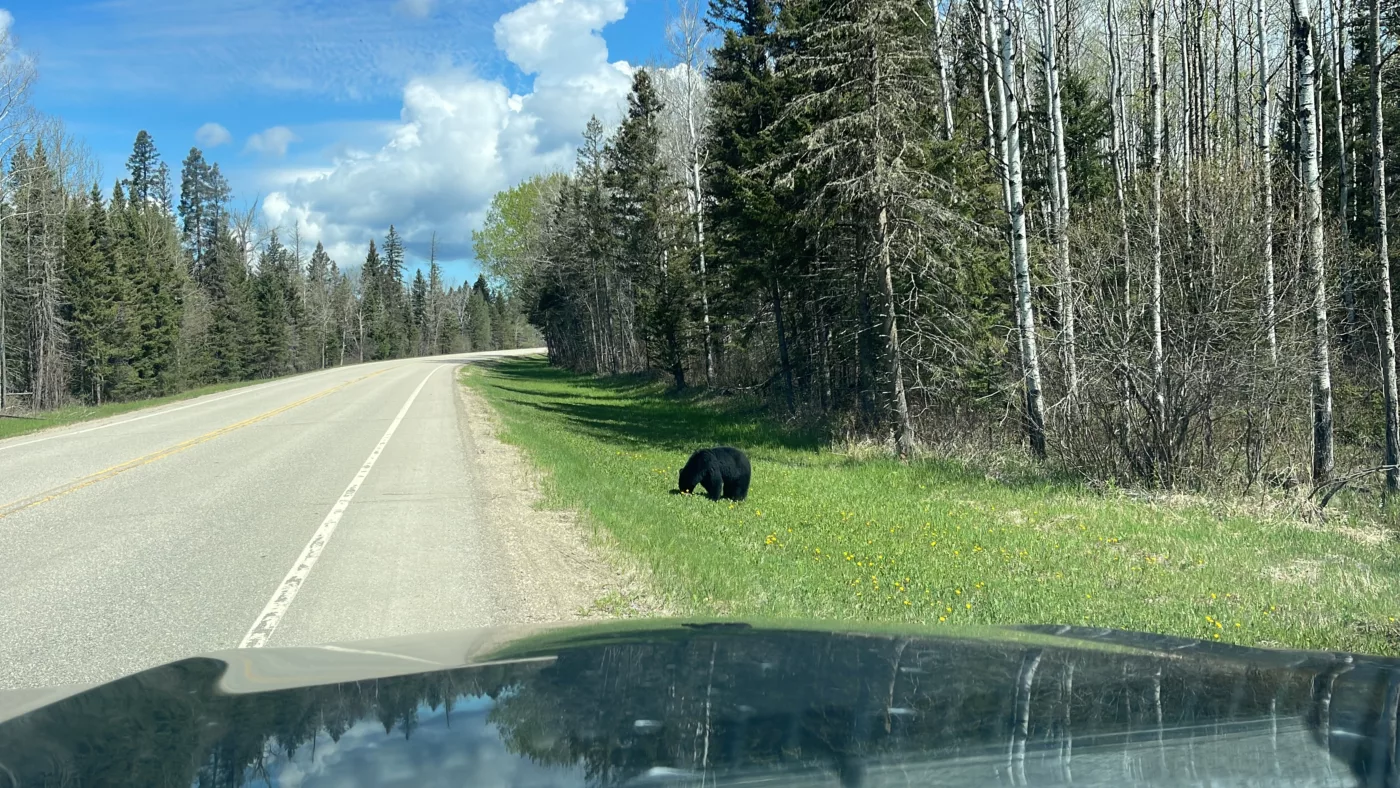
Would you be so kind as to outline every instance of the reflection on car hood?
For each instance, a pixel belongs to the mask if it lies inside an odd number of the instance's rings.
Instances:
[[[9,786],[622,785],[1339,785],[1396,786],[1400,661],[1351,655],[1270,651],[1116,631],[1051,627],[849,631],[802,625],[647,621],[569,628],[483,630],[326,647],[229,651],[176,662],[31,708],[14,706],[0,728],[0,788]]]

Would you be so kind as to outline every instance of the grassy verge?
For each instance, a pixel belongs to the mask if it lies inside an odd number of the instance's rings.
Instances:
[[[852,459],[824,449],[809,437],[788,433],[740,403],[667,396],[656,386],[636,381],[590,379],[555,370],[535,358],[470,368],[465,375],[503,417],[506,440],[520,446],[549,474],[551,503],[578,509],[651,570],[674,606],[692,614],[765,615],[929,624],[1059,623],[1113,627],[1256,645],[1400,654],[1400,549],[1393,540],[1367,540],[1323,526],[1237,515],[1209,502],[1150,503],[1045,480],[1002,482],[952,462]],[[669,494],[689,451],[718,443],[746,448],[754,464],[753,490],[743,505]]]
[[[164,397],[106,404],[98,406],[71,406],[41,413],[31,417],[12,417],[0,418],[0,440],[55,427],[64,426],[80,422],[110,417],[134,411],[167,404],[267,381],[242,381],[207,386]]]

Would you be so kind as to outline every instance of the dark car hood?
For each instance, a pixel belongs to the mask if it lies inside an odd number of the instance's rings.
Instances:
[[[778,785],[1396,785],[1396,709],[1400,699],[1400,661],[1354,655],[1260,650],[1118,631],[1044,627],[939,630],[838,630],[809,625],[649,621],[566,628],[493,629],[312,648],[232,650],[176,662],[90,689],[9,696],[10,718],[0,724],[0,787],[65,785],[226,786],[753,784]]]

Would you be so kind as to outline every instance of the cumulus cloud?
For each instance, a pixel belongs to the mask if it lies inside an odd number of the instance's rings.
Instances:
[[[211,122],[202,125],[195,133],[195,139],[203,148],[210,149],[231,142],[232,137],[229,131],[223,126],[217,123]]]
[[[397,10],[406,15],[418,18],[425,18],[432,13],[435,2],[435,0],[398,0],[396,6]]]
[[[466,70],[448,70],[411,79],[404,90],[400,122],[388,130],[378,150],[344,155],[328,168],[298,178],[265,198],[263,211],[274,227],[298,225],[304,234],[322,239],[343,264],[358,262],[369,239],[380,237],[392,222],[414,249],[424,247],[431,233],[437,231],[444,256],[469,255],[471,229],[479,228],[494,194],[532,175],[570,168],[582,129],[592,114],[611,124],[621,115],[633,70],[627,62],[611,62],[600,29],[625,15],[625,0],[536,0],[500,18],[494,29],[496,46],[522,71],[535,77],[530,93],[517,96],[499,81],[485,80]]]
[[[276,126],[251,136],[246,143],[246,150],[278,157],[284,157],[290,144],[300,139],[292,130],[285,126]]]

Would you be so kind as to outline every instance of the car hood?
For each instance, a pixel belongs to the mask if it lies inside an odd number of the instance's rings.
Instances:
[[[636,621],[573,627],[499,628],[317,647],[222,651],[169,664],[100,686],[0,695],[0,787],[40,785],[613,785],[632,784],[1029,785],[1397,785],[1396,710],[1400,702],[1400,661],[1359,655],[1263,650],[1121,631],[1064,627],[856,629],[788,622]]]

